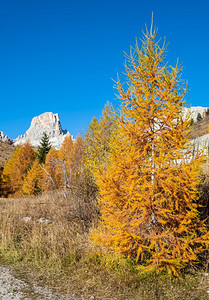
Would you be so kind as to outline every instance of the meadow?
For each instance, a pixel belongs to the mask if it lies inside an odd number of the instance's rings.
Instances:
[[[95,246],[90,239],[89,234],[98,221],[98,212],[94,207],[91,213],[80,205],[75,205],[70,199],[57,197],[54,193],[46,193],[41,196],[10,199],[0,199],[0,258],[2,263],[12,264],[19,273],[23,270],[28,270],[27,277],[33,274],[33,280],[44,282],[61,293],[75,293],[83,296],[87,299],[93,296],[97,299],[207,299],[208,280],[206,267],[208,262],[203,257],[204,264],[196,268],[190,267],[186,268],[182,274],[182,279],[163,273],[157,274],[153,271],[143,275],[138,271],[136,263],[132,260]]]

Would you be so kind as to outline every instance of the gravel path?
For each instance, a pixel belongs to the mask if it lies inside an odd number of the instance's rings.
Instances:
[[[81,298],[74,294],[70,295],[56,295],[48,288],[36,285],[37,284],[30,284],[24,281],[17,278],[13,275],[12,269],[7,266],[0,266],[0,299],[3,300],[17,299],[32,300],[42,300],[47,299],[58,300],[56,299],[65,300],[79,300],[84,299],[81,295]],[[94,297],[90,297],[90,299],[94,299]]]
[[[59,294],[55,294],[50,288],[41,286],[35,283],[28,282],[22,279],[18,279],[14,274],[14,272],[12,268],[8,266],[0,266],[0,300],[18,300],[16,299],[23,300],[51,300],[92,300],[96,297],[92,296],[85,298],[83,296],[79,296],[75,294],[69,294],[63,295]],[[209,273],[203,274],[207,277],[209,277]],[[207,292],[209,295],[209,286]]]

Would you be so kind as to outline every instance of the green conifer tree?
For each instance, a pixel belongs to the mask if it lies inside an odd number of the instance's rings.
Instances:
[[[49,141],[49,136],[45,133],[47,132],[44,132],[42,138],[40,142],[40,146],[38,147],[37,154],[38,159],[40,164],[46,163],[45,162],[46,156],[51,148],[51,145]]]
[[[197,118],[197,122],[201,121],[202,119],[202,117],[200,113],[198,113]]]

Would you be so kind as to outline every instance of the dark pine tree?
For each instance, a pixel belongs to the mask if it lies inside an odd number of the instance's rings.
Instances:
[[[201,121],[202,119],[202,117],[200,113],[198,113],[197,118],[197,122]]]
[[[38,159],[40,164],[46,163],[45,162],[46,156],[50,149],[51,149],[51,145],[49,141],[49,136],[45,133],[47,132],[44,132],[42,138],[40,142],[40,146],[38,147],[37,154]]]

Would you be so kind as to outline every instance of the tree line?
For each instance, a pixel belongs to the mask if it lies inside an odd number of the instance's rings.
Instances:
[[[17,146],[10,160],[7,161],[1,175],[1,196],[7,197],[8,196],[17,197],[25,195],[36,195],[45,191],[55,191],[58,195],[66,197],[72,195],[77,187],[76,186],[81,186],[81,181],[86,177],[92,178],[92,186],[95,186],[93,171],[104,163],[105,159],[109,150],[109,141],[115,127],[114,113],[112,111],[109,102],[105,107],[102,116],[100,120],[93,118],[84,138],[79,134],[74,142],[70,135],[65,138],[61,147],[58,151],[50,145],[49,138],[44,132],[38,148],[33,147],[29,142]]]

